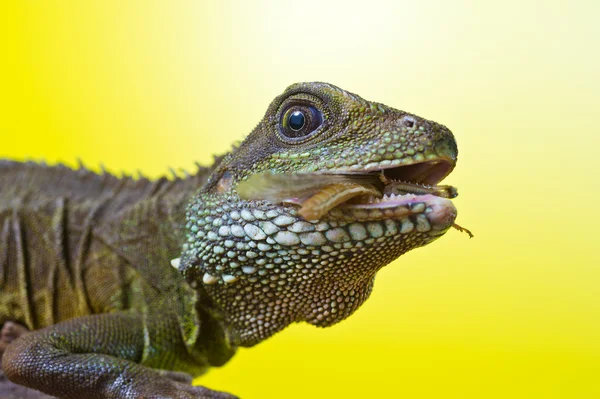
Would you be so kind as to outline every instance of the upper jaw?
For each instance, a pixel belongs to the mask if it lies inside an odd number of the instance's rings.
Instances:
[[[367,202],[371,202],[376,198],[384,198],[400,194],[410,194],[419,195],[430,194],[441,197],[448,198],[453,198],[458,195],[456,189],[451,186],[438,186],[437,184],[450,174],[455,165],[455,159],[444,157],[438,157],[425,161],[416,162],[396,166],[397,163],[393,161],[389,162],[384,161],[377,165],[372,166],[359,171],[354,171],[350,173],[364,174],[365,173],[378,176],[380,181],[376,185],[381,192],[381,195],[374,198],[365,198]],[[351,201],[355,203],[358,201]]]

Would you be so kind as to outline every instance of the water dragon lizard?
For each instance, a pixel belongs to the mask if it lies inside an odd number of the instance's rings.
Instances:
[[[254,346],[294,322],[305,322],[322,327],[331,326],[352,314],[370,295],[377,271],[404,253],[440,238],[454,223],[457,212],[450,199],[454,190],[435,185],[451,172],[457,160],[457,145],[449,129],[432,121],[370,101],[327,83],[301,83],[290,86],[271,103],[262,120],[244,141],[210,167],[200,167],[195,175],[170,179],[133,178],[29,162],[0,161],[0,312],[2,368],[12,382],[61,398],[232,398],[229,394],[190,385],[191,377],[227,362],[239,347]]]

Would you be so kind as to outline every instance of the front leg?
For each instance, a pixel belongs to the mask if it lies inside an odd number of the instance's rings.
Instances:
[[[4,372],[11,381],[62,398],[95,398],[100,399],[161,398],[191,398],[232,399],[231,395],[208,390],[202,387],[192,387],[179,373],[160,372],[139,363],[150,362],[155,367],[168,369],[178,362],[178,356],[185,356],[185,347],[177,325],[163,314],[145,316],[138,314],[116,313],[88,316],[74,319],[22,336],[8,346],[3,357]]]

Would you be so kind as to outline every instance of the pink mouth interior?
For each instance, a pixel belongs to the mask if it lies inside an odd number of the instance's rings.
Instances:
[[[443,160],[434,160],[425,162],[381,170],[387,179],[426,185],[435,185],[446,177],[452,170],[454,166],[450,162]]]

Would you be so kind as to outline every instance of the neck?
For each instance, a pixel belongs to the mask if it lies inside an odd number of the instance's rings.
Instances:
[[[332,270],[320,269],[314,276],[314,280],[309,281],[302,279],[303,273],[299,272],[290,276],[294,283],[277,286],[275,291],[267,291],[247,279],[241,279],[232,284],[220,284],[208,285],[200,284],[201,288],[215,305],[225,314],[228,326],[231,330],[237,345],[245,347],[253,346],[280,331],[292,323],[304,321],[320,327],[330,326],[348,317],[364,302],[371,292],[374,273],[351,285],[346,284],[343,276],[335,275],[342,270]],[[262,284],[271,280],[269,275],[264,275],[258,283]]]

